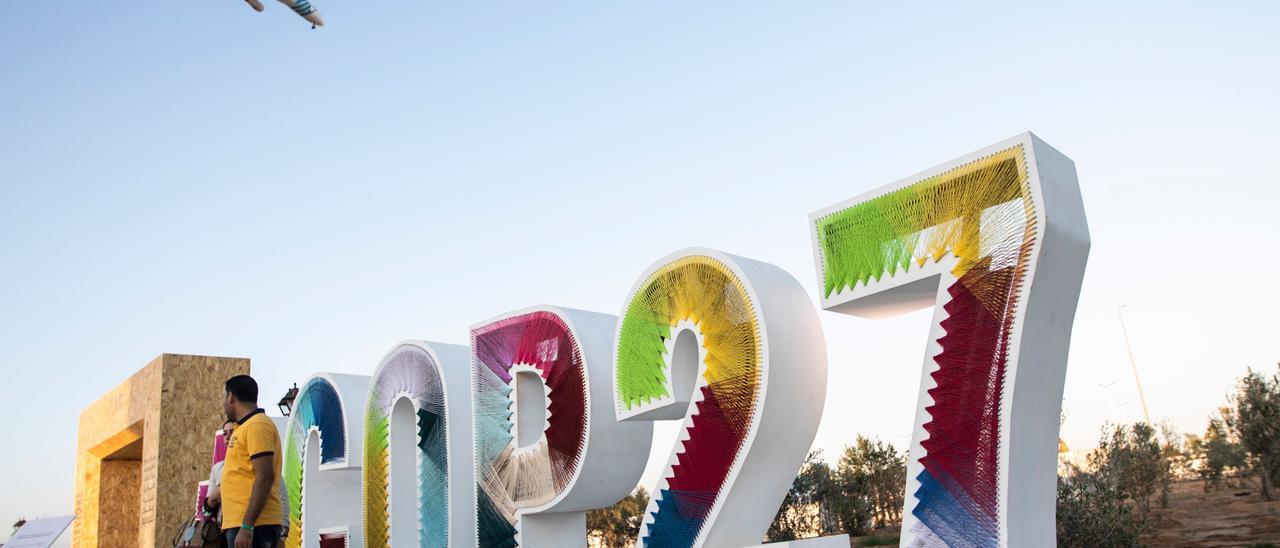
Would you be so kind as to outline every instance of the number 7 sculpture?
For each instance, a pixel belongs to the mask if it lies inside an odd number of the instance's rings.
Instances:
[[[883,318],[936,304],[919,389],[907,474],[902,546],[1053,546],[1057,434],[1069,339],[1089,247],[1089,236],[1073,162],[1029,132],[811,215],[810,222],[823,309],[871,318]]]

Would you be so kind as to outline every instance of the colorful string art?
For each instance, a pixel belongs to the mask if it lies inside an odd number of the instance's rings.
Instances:
[[[448,422],[445,410],[445,392],[441,367],[429,349],[413,344],[400,344],[384,359],[372,378],[365,420],[364,514],[367,547],[391,547],[391,447],[392,411],[397,402],[406,398],[411,402],[416,416],[416,461],[417,507],[414,513],[417,523],[417,545],[422,546],[446,546],[449,538],[449,466],[447,440]],[[396,478],[402,483],[406,478]]]
[[[480,547],[516,546],[517,510],[548,503],[568,485],[578,467],[578,461],[586,440],[586,422],[587,390],[582,353],[563,319],[551,311],[538,311],[506,318],[472,330],[475,439],[477,480],[477,539]],[[545,433],[532,449],[518,451],[514,444],[512,400],[512,368],[518,365],[528,366],[539,373],[550,397]]]
[[[825,394],[826,366],[824,345],[814,309],[798,282],[774,266],[709,250],[694,249],[677,252],[655,264],[633,290],[626,305],[616,341],[615,382],[617,413],[621,420],[683,419],[684,433],[669,459],[670,467],[651,500],[638,540],[646,547],[758,544],[814,438]],[[779,322],[772,332],[766,327],[767,315]],[[780,403],[766,406],[766,399]]]
[[[289,533],[285,543],[288,548],[297,548],[302,545],[303,521],[303,474],[305,451],[308,437],[312,431],[319,432],[320,465],[338,465],[346,462],[348,454],[347,432],[342,404],[335,386],[326,377],[316,376],[308,380],[300,390],[295,400],[285,436],[285,452],[282,472],[289,498]]]
[[[938,384],[929,393],[934,403],[928,410],[931,420],[923,426],[930,436],[922,442],[927,454],[917,457],[923,466],[912,512],[942,542],[952,546],[996,546],[998,535],[997,495],[1000,413],[1010,331],[1035,229],[1022,147],[1015,147],[819,219],[817,229],[825,263],[825,294],[867,283],[942,259],[949,252],[957,257],[943,325],[947,335],[938,340],[944,351],[934,358],[939,367],[931,376]]]
[[[1039,545],[1052,539],[1053,454],[1067,345],[1089,241],[1073,167],[1068,159],[1028,133],[871,196],[856,199],[811,215],[824,308],[878,317],[920,305],[919,283],[934,275],[942,279],[940,324],[935,327],[939,352],[926,363],[933,386],[921,393],[904,518],[904,545],[943,546]],[[1036,265],[1055,265],[1038,273]],[[1050,231],[1046,219],[1056,221]]]

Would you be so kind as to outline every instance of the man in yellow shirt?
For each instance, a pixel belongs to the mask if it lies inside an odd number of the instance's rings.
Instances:
[[[228,545],[237,548],[273,548],[279,540],[282,528],[282,504],[278,492],[282,454],[279,436],[274,424],[257,405],[258,387],[254,379],[246,375],[239,375],[226,380],[224,406],[228,419],[237,423],[227,444],[227,452],[222,474],[221,490],[223,517],[223,531]]]

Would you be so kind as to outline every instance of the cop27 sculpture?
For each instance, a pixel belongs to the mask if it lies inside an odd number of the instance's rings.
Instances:
[[[351,546],[561,547],[586,545],[585,511],[611,505],[633,490],[647,462],[654,421],[681,420],[681,431],[643,519],[636,545],[648,547],[740,547],[759,544],[812,443],[821,417],[827,387],[826,345],[816,310],[800,283],[777,266],[708,249],[690,248],[660,259],[642,274],[621,305],[620,316],[548,306],[517,310],[472,326],[469,347],[410,340],[393,347],[371,377],[317,373],[304,384],[286,430],[285,479],[290,497],[290,547],[317,546],[322,535],[344,537]],[[876,319],[933,306],[909,453],[902,546],[1053,546],[1058,422],[1070,334],[1090,241],[1073,162],[1029,132],[820,211],[809,218],[822,309]]]

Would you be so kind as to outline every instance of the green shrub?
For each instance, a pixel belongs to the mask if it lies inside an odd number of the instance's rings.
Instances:
[[[1264,500],[1274,500],[1274,486],[1280,479],[1280,369],[1270,378],[1250,369],[1247,375],[1239,380],[1236,391],[1229,399],[1232,405],[1225,414],[1225,421],[1248,455],[1249,467],[1259,482]]]
[[[1058,478],[1057,493],[1057,539],[1059,547],[1075,548],[1112,547],[1130,547],[1139,545],[1139,537],[1144,529],[1144,520],[1133,513],[1133,509],[1123,501],[1126,497],[1117,480],[1117,475],[1109,471],[1087,472],[1071,466],[1071,472]]]
[[[1229,473],[1244,470],[1246,463],[1244,450],[1234,438],[1223,417],[1230,413],[1230,408],[1221,408],[1219,417],[1211,417],[1202,437],[1188,436],[1188,451],[1197,463],[1195,470],[1203,482],[1204,491],[1216,490],[1228,486],[1227,477]]]

